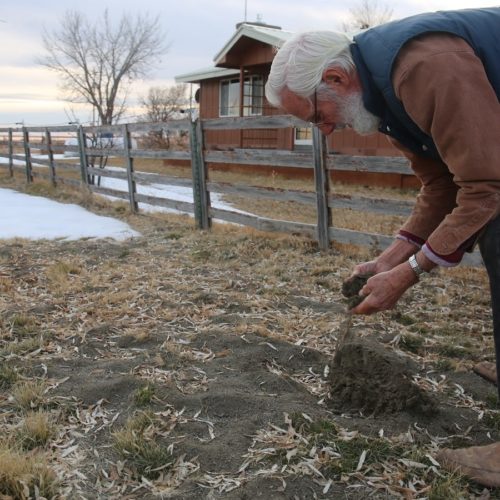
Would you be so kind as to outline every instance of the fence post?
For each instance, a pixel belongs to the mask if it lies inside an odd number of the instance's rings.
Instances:
[[[317,205],[317,233],[318,243],[321,250],[326,250],[330,248],[329,232],[329,228],[332,223],[331,211],[328,206],[329,184],[329,178],[326,161],[327,159],[327,147],[326,138],[316,126],[313,126],[312,134],[313,138],[314,173]]]
[[[8,149],[9,161],[8,165],[9,173],[10,177],[13,177],[13,132],[12,128],[9,128],[8,133]]]
[[[88,167],[86,151],[86,134],[84,133],[83,126],[79,124],[78,131],[78,139],[80,162],[81,177],[83,183],[88,186],[89,182],[88,175]]]
[[[52,148],[52,143],[51,134],[47,126],[45,130],[45,140],[47,148],[48,153],[49,165],[49,170],[51,182],[55,188],[57,183],[56,180],[56,173],[55,169],[54,156]]]
[[[29,134],[27,128],[23,126],[23,138],[25,157],[26,175],[27,183],[31,183],[33,180],[32,169],[31,158],[31,154],[29,142]]]
[[[131,155],[131,142],[130,133],[127,123],[123,127],[123,141],[125,153],[126,165],[127,170],[128,190],[130,205],[131,209],[134,213],[138,212],[138,204],[135,197],[136,193],[136,183],[134,177],[134,172],[133,159]]]
[[[191,121],[190,140],[193,187],[193,194],[195,214],[195,220],[199,229],[209,229],[211,226],[211,219],[209,215],[210,197],[206,187],[207,175],[203,154],[203,133],[201,119]]]

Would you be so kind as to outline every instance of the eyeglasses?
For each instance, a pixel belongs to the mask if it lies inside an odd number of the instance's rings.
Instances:
[[[319,127],[323,125],[331,125],[334,123],[327,121],[319,121],[318,110],[317,88],[316,90],[315,88],[313,96],[313,114],[312,119],[310,123],[314,126]],[[340,130],[346,127],[347,125],[343,123],[335,123],[335,130]]]
[[[319,127],[320,126],[324,125],[328,125],[330,123],[323,121],[319,121],[318,110],[318,106],[317,91],[315,88],[313,96],[313,114],[312,118],[311,125]]]
[[[315,88],[314,92],[313,103],[313,117],[312,122],[311,120],[312,125],[318,126],[319,125],[318,121],[317,106],[317,91]]]

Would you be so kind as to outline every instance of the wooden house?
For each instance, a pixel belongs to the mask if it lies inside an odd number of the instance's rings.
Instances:
[[[196,93],[199,108],[199,115],[201,119],[242,116],[274,115],[283,113],[267,103],[264,93],[264,87],[276,49],[281,45],[293,34],[278,27],[260,23],[245,22],[237,25],[235,33],[214,57],[214,66],[178,76],[174,79],[179,83],[188,83],[200,85]],[[311,127],[304,128],[228,130],[211,130],[206,132],[204,146],[208,149],[249,148],[292,150],[310,148],[312,143]],[[332,133],[328,139],[329,152],[350,155],[385,156],[400,156],[399,151],[391,145],[384,135],[360,136],[348,128]],[[372,183],[399,187],[415,184],[409,179],[403,179],[400,175],[368,174],[368,178],[372,175]],[[357,182],[355,173],[339,173],[338,179],[348,182],[353,181]],[[363,173],[363,182],[367,181],[367,174]],[[288,173],[297,173],[297,169],[291,169]],[[284,169],[275,169],[285,173]]]

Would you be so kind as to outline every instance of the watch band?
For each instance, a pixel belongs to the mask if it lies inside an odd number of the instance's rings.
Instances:
[[[408,260],[409,264],[416,275],[418,277],[425,272],[420,266],[417,261],[416,256],[415,254],[414,254],[410,256]]]

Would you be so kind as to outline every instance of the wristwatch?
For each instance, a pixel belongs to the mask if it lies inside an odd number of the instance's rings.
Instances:
[[[416,275],[418,279],[419,278],[421,274],[427,272],[423,270],[418,263],[416,258],[416,254],[414,254],[410,256],[408,260],[409,264]]]

